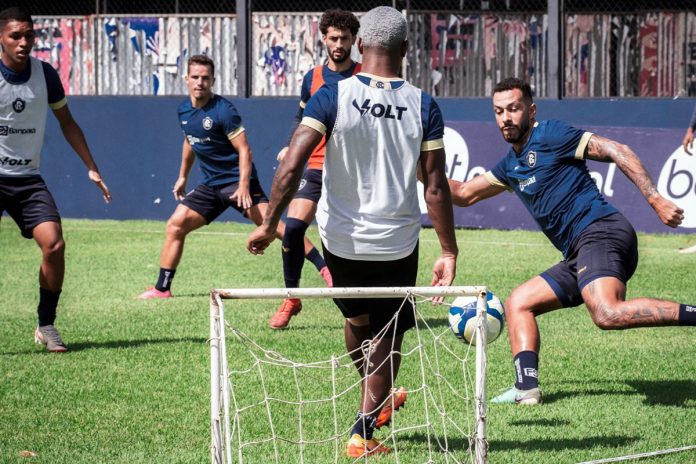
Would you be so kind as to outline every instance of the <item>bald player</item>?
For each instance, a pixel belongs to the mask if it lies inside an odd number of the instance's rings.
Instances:
[[[454,234],[452,205],[445,172],[444,123],[438,106],[430,96],[399,77],[403,58],[407,50],[407,24],[402,14],[390,7],[377,7],[362,17],[358,47],[363,56],[361,73],[337,83],[336,87],[323,87],[308,101],[302,122],[294,134],[285,159],[276,173],[268,209],[262,225],[250,235],[247,246],[251,253],[260,254],[274,239],[280,216],[298,188],[304,165],[315,147],[326,137],[322,192],[317,209],[317,221],[327,264],[337,287],[399,287],[415,285],[418,268],[418,244],[421,227],[416,172],[423,178],[425,201],[442,251],[433,266],[432,285],[450,285],[454,278],[458,251]],[[361,401],[346,449],[347,456],[353,458],[387,453],[391,450],[373,436],[374,430],[389,423],[393,411],[406,400],[406,389],[391,390],[400,368],[400,351],[405,333],[415,325],[413,311],[400,311],[402,299],[333,299],[345,318],[344,339],[362,381]],[[368,365],[363,358],[361,346],[372,346]]]

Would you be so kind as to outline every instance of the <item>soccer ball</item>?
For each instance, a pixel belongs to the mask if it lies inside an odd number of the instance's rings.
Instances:
[[[472,296],[462,296],[456,298],[452,303],[449,312],[449,324],[452,331],[456,337],[467,343],[476,345],[476,312],[477,298]],[[487,341],[490,343],[496,340],[502,332],[504,325],[504,308],[499,298],[489,291],[486,298],[487,308]]]

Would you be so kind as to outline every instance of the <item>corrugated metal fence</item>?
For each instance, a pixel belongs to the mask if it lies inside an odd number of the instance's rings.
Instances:
[[[35,17],[38,39],[35,49],[36,56],[53,64],[58,70],[67,92],[76,95],[180,95],[186,93],[182,80],[186,60],[191,54],[206,53],[216,61],[216,92],[227,95],[237,95],[237,23],[234,15],[205,15],[115,16],[92,15],[79,17]],[[696,12],[670,12],[571,14],[564,16],[565,36],[564,59],[562,66],[565,97],[651,96],[655,97],[696,95]],[[547,76],[548,17],[544,12],[522,13],[407,11],[410,47],[405,64],[405,76],[412,82],[438,96],[487,96],[495,82],[510,75],[521,76],[530,82],[539,96],[549,95]],[[299,96],[302,75],[327,57],[318,27],[320,13],[276,13],[254,12],[251,19],[250,62],[251,95]]]

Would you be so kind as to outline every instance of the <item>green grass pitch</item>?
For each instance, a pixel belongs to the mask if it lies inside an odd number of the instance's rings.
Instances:
[[[252,256],[244,249],[250,225],[224,223],[211,225],[191,235],[173,285],[174,300],[140,302],[133,298],[156,279],[164,222],[64,220],[67,269],[57,324],[71,352],[54,356],[33,343],[40,252],[33,241],[22,239],[14,223],[5,216],[0,224],[0,456],[0,463],[210,463],[209,399],[209,289],[213,287],[280,287],[283,281],[278,242],[263,256]],[[696,329],[683,327],[604,332],[594,327],[584,307],[558,311],[541,317],[542,347],[539,370],[546,403],[539,407],[488,406],[490,463],[569,463],[696,444]],[[457,285],[488,285],[503,301],[514,287],[559,260],[559,255],[540,233],[517,231],[456,231],[460,248]],[[279,300],[226,303],[226,317],[262,345],[297,359],[317,360],[344,353],[341,315],[330,301],[308,300],[287,331],[273,332],[266,325]],[[696,242],[696,236],[640,235],[640,265],[629,286],[628,297],[652,296],[696,304],[696,256],[677,254],[677,248]],[[513,375],[506,333],[489,347],[488,397],[511,384]],[[422,231],[419,285],[427,285],[438,246],[433,230]],[[411,434],[400,445],[400,463],[425,461],[423,434]],[[655,463],[696,463],[696,450],[639,461]],[[310,263],[305,264],[303,287],[324,286]],[[418,420],[419,408],[414,405],[396,413],[400,421]],[[445,310],[428,307],[429,321],[445,327]],[[324,454],[308,454],[308,462],[333,462],[333,447]],[[284,463],[297,462],[290,448],[283,446]],[[356,395],[344,420],[349,423],[359,403]],[[403,380],[409,381],[412,361],[404,360]],[[270,459],[252,456],[244,462],[265,463]],[[316,228],[310,228],[309,235],[318,244]],[[37,457],[20,457],[22,451],[33,451]],[[387,457],[374,462],[392,462]]]

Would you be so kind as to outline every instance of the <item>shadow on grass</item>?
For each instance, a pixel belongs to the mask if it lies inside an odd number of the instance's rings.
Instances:
[[[163,339],[137,340],[127,340],[119,341],[119,340],[100,342],[84,342],[68,343],[69,350],[66,356],[73,352],[102,349],[120,349],[135,348],[153,345],[187,343],[195,343],[203,345],[207,345],[208,340],[204,338],[188,337],[183,338]],[[39,349],[38,347],[30,350],[13,352],[7,352],[0,354],[3,356],[8,356],[28,354],[51,355],[56,355],[47,352],[45,349]]]
[[[645,396],[644,404],[651,405],[674,406],[688,408],[694,408],[695,406],[686,405],[687,401],[692,400],[696,397],[696,381],[692,380],[668,380],[660,381],[638,380],[631,380],[625,382],[635,389],[640,394]]]
[[[561,451],[570,449],[585,450],[599,447],[614,448],[619,448],[640,440],[640,437],[622,436],[607,436],[601,437],[593,436],[591,437],[576,439],[535,439],[527,441],[513,440],[495,440],[490,443],[490,451]]]
[[[428,443],[428,435],[421,432],[417,432],[415,433],[409,433],[403,436],[399,434],[398,436],[398,440],[411,442],[420,447]],[[468,449],[469,445],[469,441],[462,437],[448,437],[447,446],[450,451],[462,451]],[[440,445],[444,446],[444,441],[441,436],[439,443],[432,435],[430,439],[434,446],[435,449],[441,451]]]
[[[580,450],[589,449],[600,446],[610,448],[615,448],[622,447],[634,442],[638,441],[641,437],[623,436],[612,436],[598,437],[594,436],[580,439],[535,439],[526,441],[516,440],[495,440],[490,442],[490,451],[561,451],[571,449],[576,449]],[[428,441],[427,435],[419,432],[400,437],[400,440],[412,442],[418,446],[425,446]],[[448,440],[448,449],[456,451],[462,451],[468,449],[469,444],[468,440],[461,438],[452,438],[451,436]],[[437,443],[432,437],[433,443]]]
[[[86,350],[99,349],[137,348],[145,346],[165,344],[194,343],[203,345],[207,344],[207,339],[196,337],[183,337],[185,338],[162,339],[138,340],[130,340],[98,342],[82,342],[72,343],[68,345],[70,350],[74,352]]]
[[[206,291],[208,292],[185,293],[177,293],[179,292],[174,293],[173,298],[172,296],[173,299],[199,297],[209,297],[210,295],[210,291]],[[152,299],[154,300],[144,300],[147,301],[159,301],[156,299]]]
[[[543,402],[546,404],[550,404],[568,398],[573,398],[581,396],[599,396],[610,395],[615,396],[619,395],[624,396],[631,396],[635,395],[635,392],[629,391],[618,391],[615,389],[608,388],[604,389],[599,388],[597,389],[587,389],[573,390],[557,391],[549,393],[544,393],[543,398]]]
[[[544,403],[548,404],[568,398],[583,396],[601,396],[605,395],[616,396],[632,396],[641,395],[645,396],[645,405],[656,405],[694,408],[686,403],[696,397],[696,380],[631,380],[623,379],[614,381],[598,381],[593,383],[602,388],[573,388],[560,390],[544,394]],[[623,384],[630,386],[633,391],[620,390],[615,386]],[[560,384],[576,385],[580,382],[568,381]]]
[[[540,418],[538,419],[533,419],[513,420],[508,424],[515,426],[532,426],[555,427],[566,426],[571,425],[571,422],[567,420],[553,419],[544,419]]]

